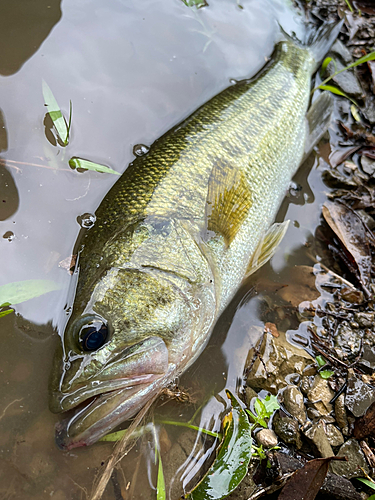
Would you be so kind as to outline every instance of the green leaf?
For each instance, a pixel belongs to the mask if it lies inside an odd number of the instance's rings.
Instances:
[[[15,282],[0,286],[0,303],[6,302],[9,304],[15,305],[55,290],[59,290],[61,286],[53,281],[49,280],[39,280],[30,280]]]
[[[315,357],[315,359],[319,367],[320,368],[326,365],[327,362],[326,361],[323,356],[319,355]]]
[[[279,409],[280,407],[276,396],[269,394],[271,395],[267,395],[264,401],[264,405],[267,413],[267,417],[270,417],[273,413],[274,411]]]
[[[90,170],[104,173],[108,173],[117,175],[121,175],[120,173],[106,166],[100,164],[94,163],[90,161],[82,159],[76,157],[72,157],[69,161],[69,165],[72,169],[76,169],[78,168],[86,170]]]
[[[166,500],[165,482],[162,463],[161,456],[159,450],[158,451],[158,466],[157,487],[157,500]]]
[[[333,59],[332,57],[326,57],[322,64],[321,69],[321,75],[325,75],[324,74],[330,62],[334,60]]]
[[[352,68],[369,61],[375,60],[375,51],[372,52],[362,57],[356,61],[350,64],[338,72],[342,72],[348,69]]]
[[[373,495],[371,495],[371,496],[366,499],[368,500],[375,500],[375,494]]]
[[[319,375],[322,377],[320,378],[326,379],[330,378],[334,373],[333,371],[329,370],[323,370],[319,372]]]
[[[14,312],[14,310],[12,309],[7,309],[9,310],[1,311],[0,312],[0,318],[5,316]]]
[[[262,419],[266,417],[267,417],[267,413],[266,408],[263,402],[260,398],[255,399],[254,408],[259,418]]]
[[[68,145],[69,137],[69,133],[70,125],[68,129],[68,127],[57,102],[50,88],[46,82],[42,79],[42,90],[45,103],[47,107],[47,110],[55,127],[56,131],[64,146]]]
[[[352,99],[339,89],[338,88],[331,85],[320,85],[316,88],[323,90],[326,90],[331,92],[334,94],[342,96],[349,100],[354,104],[357,106],[359,105]]]
[[[230,494],[241,482],[247,472],[251,456],[252,443],[251,432],[251,427],[245,412],[232,394],[227,389],[226,393],[232,404],[232,409],[229,415],[224,418],[224,423],[229,423],[229,425],[223,425],[224,429],[224,436],[218,448],[216,459],[204,477],[192,491],[184,497],[193,500],[219,500],[224,498]]]
[[[357,122],[360,122],[361,120],[358,110],[358,109],[353,103],[350,108],[351,110],[352,115]]]
[[[207,4],[206,0],[182,0],[185,5],[189,7],[194,7],[194,6],[198,9],[207,5]]]
[[[364,478],[355,478],[357,479],[369,487],[375,490],[375,482]]]

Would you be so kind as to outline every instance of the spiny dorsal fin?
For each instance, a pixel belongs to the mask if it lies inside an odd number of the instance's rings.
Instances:
[[[267,262],[268,262],[275,253],[287,230],[289,225],[289,220],[282,223],[275,223],[270,227],[261,240],[258,246],[249,263],[247,270],[246,277],[250,276]]]
[[[217,158],[214,162],[209,181],[206,208],[206,222],[207,230],[223,236],[226,244],[228,247],[236,235],[247,216],[252,203],[252,194],[245,176],[243,172],[234,165],[223,159]]]

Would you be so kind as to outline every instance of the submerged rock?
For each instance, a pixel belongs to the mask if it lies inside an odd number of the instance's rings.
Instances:
[[[344,443],[344,439],[342,433],[338,430],[336,426],[332,424],[328,424],[325,426],[325,430],[328,441],[330,445],[334,447],[339,446],[340,446]]]
[[[337,456],[346,456],[349,461],[333,461],[330,466],[332,471],[336,474],[349,479],[356,477],[363,477],[364,474],[362,468],[368,475],[370,471],[364,455],[357,440],[353,439],[350,439],[342,445],[337,454]]]
[[[302,447],[302,443],[299,428],[297,421],[292,418],[288,417],[282,417],[278,411],[274,416],[273,423],[273,427],[276,433],[280,438],[283,441],[287,444],[295,445],[298,449]]]
[[[363,382],[357,377],[352,369],[348,369],[347,391],[346,389],[345,403],[346,407],[352,412],[355,417],[359,417],[365,414],[367,410],[375,400],[375,390],[371,387]]]

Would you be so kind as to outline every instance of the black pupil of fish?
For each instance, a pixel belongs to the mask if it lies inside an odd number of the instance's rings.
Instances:
[[[108,329],[106,325],[102,323],[92,323],[82,328],[80,336],[81,340],[81,344],[84,350],[89,351],[93,351],[98,349],[103,346],[107,339],[108,333]]]

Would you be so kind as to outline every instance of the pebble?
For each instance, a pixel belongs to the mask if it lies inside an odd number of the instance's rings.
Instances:
[[[300,424],[304,424],[306,420],[306,414],[303,395],[299,389],[296,386],[288,385],[283,392],[284,404],[287,411],[298,420]]]
[[[333,473],[349,479],[356,477],[363,477],[364,473],[362,469],[368,474],[370,473],[369,468],[364,455],[357,440],[353,439],[350,439],[342,445],[337,454],[337,456],[346,456],[349,461],[333,461],[330,466]]]
[[[355,417],[359,417],[365,414],[366,411],[371,405],[375,400],[375,390],[361,380],[357,378],[355,374],[353,369],[348,369],[347,387],[345,399],[345,404],[348,409],[352,412]]]
[[[320,375],[316,375],[312,386],[310,390],[307,394],[309,400],[315,408],[319,411],[321,415],[328,415],[333,411],[332,405],[330,402],[334,395],[334,393],[330,387],[329,387],[327,379],[320,378]]]
[[[354,315],[355,322],[356,320],[360,327],[370,327],[373,325],[374,321],[374,313],[359,312]],[[375,162],[373,162],[374,164],[374,172],[375,170]]]
[[[333,451],[326,434],[322,423],[321,422],[314,424],[308,429],[304,432],[305,436],[309,438],[314,444],[320,453],[321,457],[326,458],[334,455]]]
[[[332,423],[325,425],[325,430],[329,444],[332,446],[337,447],[335,446],[340,446],[344,443],[344,439],[342,434]]]
[[[259,445],[261,445],[265,448],[271,448],[278,445],[278,439],[276,434],[273,430],[269,429],[262,429],[256,434],[256,438]]]

